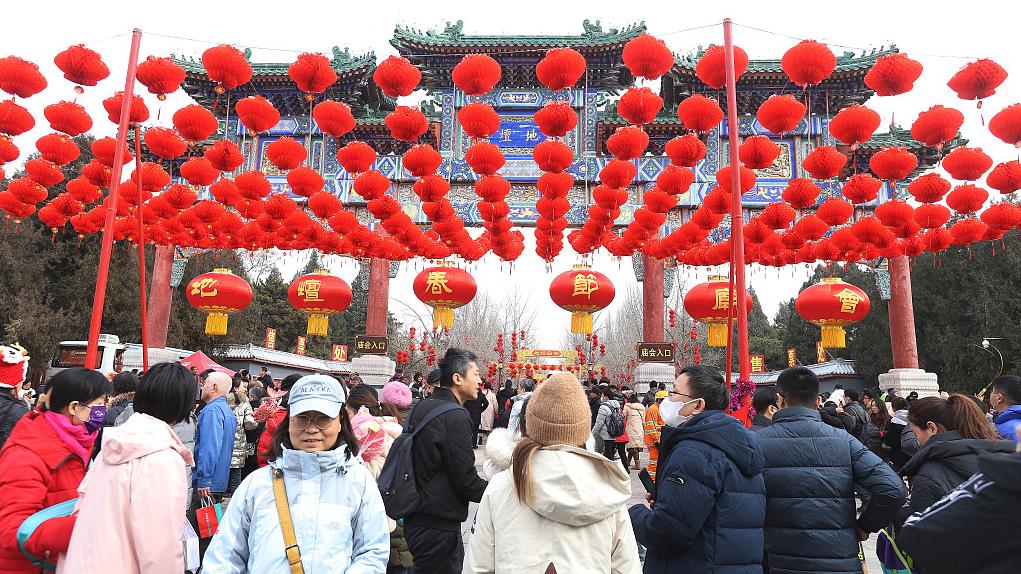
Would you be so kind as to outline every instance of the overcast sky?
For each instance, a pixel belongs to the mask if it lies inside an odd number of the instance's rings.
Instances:
[[[1016,27],[1020,10],[1015,2],[900,2],[861,0],[849,3],[791,2],[627,2],[598,0],[571,2],[520,0],[513,2],[432,2],[393,0],[389,2],[303,2],[253,1],[248,3],[111,1],[92,3],[52,0],[48,2],[19,2],[4,6],[5,29],[0,45],[0,56],[17,55],[40,65],[51,87],[26,102],[41,127],[16,139],[24,155],[34,150],[34,139],[49,131],[41,112],[46,104],[76,96],[52,62],[54,55],[71,44],[84,43],[101,52],[113,75],[78,98],[97,122],[93,132],[100,136],[115,132],[99,102],[123,86],[131,28],[143,29],[141,56],[177,54],[197,57],[211,44],[226,43],[253,48],[255,61],[291,62],[302,51],[330,52],[332,46],[349,47],[355,55],[374,50],[378,61],[396,52],[388,43],[396,23],[423,29],[442,29],[447,21],[464,20],[464,34],[579,34],[583,19],[600,20],[605,29],[644,20],[650,33],[665,40],[676,53],[685,53],[699,46],[722,42],[722,26],[684,32],[731,17],[735,23],[767,30],[776,34],[735,26],[735,42],[754,58],[778,58],[801,37],[827,42],[835,52],[894,44],[926,67],[912,93],[890,98],[874,98],[867,104],[881,114],[885,126],[895,111],[896,122],[907,127],[919,112],[935,104],[953,106],[965,113],[964,136],[999,162],[1018,158],[1017,150],[991,137],[981,123],[974,102],[959,101],[944,83],[970,58],[991,57],[1014,74],[983,106],[986,120],[1002,108],[1019,100],[1010,96],[1021,88]],[[556,345],[569,325],[569,314],[556,308],[547,296],[550,279],[577,261],[568,244],[549,274],[535,254],[532,230],[526,229],[526,250],[512,267],[490,255],[471,268],[481,287],[499,300],[512,280],[527,285],[539,310],[538,340],[545,346]],[[748,274],[768,316],[795,293],[810,272],[803,266],[764,270],[753,265]],[[620,262],[604,253],[595,257],[594,266],[611,277],[621,293],[635,282],[630,260]],[[422,263],[404,263],[398,278],[391,283],[391,298],[421,308],[409,286]],[[147,105],[168,126],[172,112],[189,101],[179,92],[161,104],[146,92]],[[709,271],[681,271],[689,285],[705,279]],[[355,265],[334,260],[333,268],[350,279]],[[302,254],[286,257],[285,272],[304,263]],[[407,314],[404,306],[393,301],[390,309],[399,316]]]

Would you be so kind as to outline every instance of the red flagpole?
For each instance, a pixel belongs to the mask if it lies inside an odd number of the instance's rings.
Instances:
[[[91,318],[87,350],[85,360],[85,368],[95,369],[98,355],[98,342],[101,326],[110,261],[112,250],[114,219],[116,215],[117,196],[121,180],[124,160],[124,152],[129,124],[141,35],[141,30],[136,28],[133,31],[117,136],[117,146],[115,150],[106,213],[106,217],[103,229],[102,244]]]
[[[146,286],[145,239],[142,204],[141,165],[141,149],[140,142],[141,136],[139,128],[135,125],[134,130],[135,143],[136,191],[138,195],[136,210],[138,229],[138,250],[140,285],[140,307],[141,329],[142,358],[143,372],[148,371],[148,344]]]
[[[743,235],[743,221],[742,194],[740,182],[739,141],[739,122],[737,110],[732,21],[727,17],[723,22],[727,97],[727,121],[731,174],[732,202],[731,240],[732,242],[731,279],[736,290],[735,297],[731,298],[731,309],[736,309],[738,329],[739,376],[742,379],[750,379],[750,363],[746,306],[746,286]],[[728,331],[728,345],[734,332]],[[728,362],[728,374],[731,367]]]

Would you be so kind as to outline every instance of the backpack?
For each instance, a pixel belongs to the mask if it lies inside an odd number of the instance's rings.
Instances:
[[[394,519],[402,518],[414,512],[418,506],[420,499],[415,478],[413,459],[413,443],[415,435],[429,423],[440,415],[462,407],[455,403],[445,403],[435,408],[412,428],[410,418],[404,432],[393,442],[377,482],[387,515]]]
[[[17,545],[21,552],[31,561],[33,566],[45,571],[52,571],[56,570],[56,564],[31,554],[24,546],[40,525],[48,519],[71,516],[78,499],[74,498],[42,509],[25,519],[18,528],[16,534]]]
[[[608,435],[612,438],[615,439],[623,435],[626,427],[625,418],[622,410],[612,410],[610,415],[606,419],[605,427]]]

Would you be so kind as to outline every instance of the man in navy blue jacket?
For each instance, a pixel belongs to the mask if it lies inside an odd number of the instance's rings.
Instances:
[[[764,475],[768,498],[766,509],[766,546],[771,574],[818,572],[846,574],[860,573],[859,542],[887,525],[905,499],[902,482],[889,466],[846,431],[822,423],[818,409],[819,381],[813,372],[803,366],[784,370],[777,379],[778,411],[774,414],[771,425],[755,433],[765,457]],[[870,497],[856,518],[855,486],[870,492]]]
[[[662,430],[656,486],[652,508],[637,504],[629,510],[637,540],[648,549],[644,570],[648,574],[672,574],[690,572],[712,572],[718,574],[762,574],[765,491],[762,475],[763,455],[751,432],[725,412],[729,402],[723,378],[718,370],[705,366],[688,366],[683,369],[659,407],[665,425]]]
[[[201,399],[205,404],[198,416],[195,444],[195,466],[193,474],[193,482],[196,496],[202,498],[224,493],[227,489],[234,438],[237,422],[236,417],[224,398],[231,388],[231,378],[223,372],[212,372],[203,380],[201,388]]]

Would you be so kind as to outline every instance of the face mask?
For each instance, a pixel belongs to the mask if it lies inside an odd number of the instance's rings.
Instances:
[[[85,428],[91,433],[98,431],[103,425],[107,411],[107,407],[104,405],[90,407],[89,416],[87,420],[83,421]]]
[[[685,402],[681,401],[677,402],[668,400],[664,400],[660,405],[660,415],[665,424],[675,427],[681,426],[692,417],[680,414],[680,412],[686,405],[694,402],[700,399],[695,399]]]

